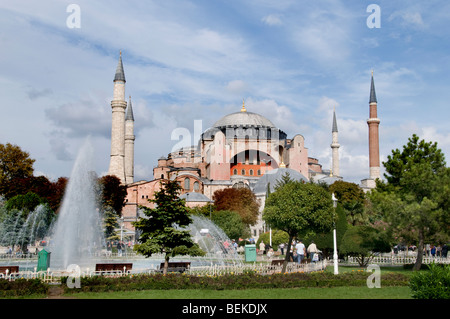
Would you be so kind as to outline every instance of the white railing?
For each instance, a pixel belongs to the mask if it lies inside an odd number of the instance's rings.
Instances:
[[[413,264],[417,261],[415,256],[393,256],[374,256],[370,261],[371,264],[388,265],[396,265]],[[434,257],[423,257],[422,262],[424,264],[439,263],[446,264],[450,264],[450,258]],[[359,263],[358,262],[357,258],[349,256],[343,263],[355,264]]]
[[[270,275],[282,272],[282,265],[273,265],[266,263],[256,263],[252,264],[216,265],[206,266],[197,266],[191,267],[185,270],[185,274],[189,275],[204,276],[237,275],[248,273],[252,273],[262,275]],[[70,272],[65,270],[51,270],[50,268],[46,271],[22,271],[9,273],[7,269],[4,274],[0,274],[0,279],[5,279],[11,281],[21,278],[26,279],[40,279],[47,283],[61,283],[61,277],[75,276],[74,272]],[[159,271],[155,268],[136,269],[128,270],[127,269],[110,271],[97,271],[87,268],[80,271],[78,275],[81,277],[103,276],[110,277],[118,277],[139,274],[153,274]],[[286,269],[286,273],[311,272],[325,270],[328,261],[324,260],[316,263],[299,264],[294,262],[289,262]]]
[[[207,276],[236,275],[251,273],[262,275],[269,275],[283,272],[282,271],[283,265],[273,265],[265,263],[256,263],[252,264],[220,265],[190,267],[185,273],[190,275]],[[299,264],[295,262],[289,262],[286,269],[286,273],[309,272],[324,270],[328,263],[324,260],[316,263]]]
[[[57,272],[49,271],[51,270],[43,271],[26,271],[12,272],[10,273],[7,269],[5,272],[0,274],[0,279],[4,279],[6,280],[13,281],[17,279],[39,279],[44,282],[49,283],[59,283],[61,275],[60,276]]]

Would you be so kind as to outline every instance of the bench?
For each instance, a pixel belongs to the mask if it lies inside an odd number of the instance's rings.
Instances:
[[[114,271],[124,271],[124,267],[125,267],[125,271],[129,271],[132,270],[132,263],[98,263],[100,264],[96,264],[95,271],[111,272]]]
[[[9,274],[14,273],[18,273],[19,271],[19,266],[0,266],[0,274],[6,274],[7,271],[8,273]]]
[[[191,262],[169,262],[167,272],[184,272],[185,270],[190,268],[190,266]],[[160,265],[160,272],[162,272],[164,268],[164,263],[163,261]]]
[[[277,266],[283,265],[283,264],[285,260],[283,259],[275,259],[271,261],[271,265],[279,265]]]

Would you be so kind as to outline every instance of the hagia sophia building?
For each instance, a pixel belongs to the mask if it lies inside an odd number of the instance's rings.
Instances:
[[[111,142],[111,154],[108,175],[116,175],[127,188],[126,204],[122,211],[124,231],[134,239],[134,228],[131,223],[140,217],[139,206],[154,207],[148,200],[153,198],[154,192],[159,190],[163,180],[177,180],[182,188],[180,197],[185,198],[188,207],[203,206],[210,202],[215,191],[227,188],[249,188],[260,201],[260,215],[256,224],[250,227],[253,238],[257,239],[259,235],[267,230],[261,217],[268,186],[272,191],[278,180],[287,172],[292,180],[322,182],[330,185],[338,180],[343,180],[339,172],[339,154],[338,129],[335,110],[333,114],[331,133],[332,164],[329,170],[324,169],[317,159],[309,157],[304,136],[297,134],[291,138],[267,118],[259,114],[248,111],[243,101],[237,112],[221,117],[213,126],[202,133],[197,145],[182,148],[158,159],[157,165],[153,170],[153,180],[134,181],[134,118],[131,100],[125,101],[125,76],[121,53],[120,55],[114,79],[113,101],[111,101],[112,115]],[[360,187],[365,190],[375,187],[375,180],[380,177],[378,130],[380,121],[377,117],[377,103],[372,73],[370,93],[368,126],[369,130],[369,178],[362,180]]]

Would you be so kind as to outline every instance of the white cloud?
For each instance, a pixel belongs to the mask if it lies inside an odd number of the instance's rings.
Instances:
[[[271,14],[262,18],[262,22],[270,26],[279,26],[283,24],[281,17],[279,14]]]
[[[419,12],[403,11],[396,11],[388,17],[388,21],[392,21],[396,19],[400,19],[401,21],[400,22],[402,26],[407,27],[412,27],[420,29],[423,29],[425,26],[421,15]]]

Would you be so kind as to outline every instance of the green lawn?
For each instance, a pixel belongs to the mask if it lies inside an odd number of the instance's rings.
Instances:
[[[411,292],[409,287],[385,287],[381,286],[381,288],[353,287],[313,288],[273,289],[257,289],[235,290],[197,290],[193,289],[183,290],[152,290],[138,291],[118,292],[96,293],[75,293],[68,296],[79,299],[411,299]]]
[[[355,287],[310,288],[270,289],[221,290],[198,289],[176,290],[145,290],[143,291],[78,293],[66,295],[72,298],[83,299],[185,299],[411,299],[411,291],[409,287],[384,287],[381,281],[381,288]],[[407,275],[412,275],[412,270],[405,270],[401,267],[381,267],[381,273],[397,272]],[[358,271],[365,271],[360,267],[339,267],[339,273]],[[333,267],[329,266],[326,271],[333,272]]]

